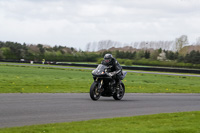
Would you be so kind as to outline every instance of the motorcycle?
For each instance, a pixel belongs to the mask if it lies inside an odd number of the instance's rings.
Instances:
[[[108,71],[110,67],[106,66],[102,64],[99,64],[97,68],[94,70],[92,72],[93,77],[94,81],[90,88],[90,95],[91,99],[96,101],[97,100],[102,96],[105,97],[111,97],[111,96],[116,100],[121,100],[123,98],[125,91],[125,86],[121,80],[123,80],[128,72],[124,71],[123,70],[118,86],[115,80],[115,76],[122,71],[114,72],[108,72]]]

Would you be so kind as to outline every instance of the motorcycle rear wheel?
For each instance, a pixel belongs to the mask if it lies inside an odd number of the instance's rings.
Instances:
[[[125,91],[125,87],[123,83],[121,83],[120,86],[119,90],[114,93],[113,98],[116,100],[121,100],[123,98]]]
[[[95,101],[99,99],[101,95],[99,91],[98,93],[98,83],[97,82],[93,82],[93,83],[90,88],[90,95],[91,99]]]

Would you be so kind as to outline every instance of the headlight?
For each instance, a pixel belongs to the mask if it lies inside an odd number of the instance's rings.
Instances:
[[[103,74],[104,74],[104,72],[100,73]]]

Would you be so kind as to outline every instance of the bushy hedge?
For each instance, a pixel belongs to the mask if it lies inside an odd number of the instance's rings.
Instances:
[[[155,60],[145,59],[137,60],[121,59],[117,59],[120,64],[128,66],[135,65],[153,66],[168,67],[172,67],[187,68],[195,68],[200,69],[200,64],[184,63],[184,62],[168,61],[161,61]]]

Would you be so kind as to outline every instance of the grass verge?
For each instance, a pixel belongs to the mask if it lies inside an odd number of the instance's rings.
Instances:
[[[126,117],[117,118],[101,119],[75,122],[61,123],[52,124],[38,125],[20,127],[8,128],[4,128],[0,129],[0,133],[77,133],[75,132],[84,133],[123,133],[177,133],[199,133],[200,131],[200,111],[195,111],[191,112],[169,113],[156,114],[154,115],[146,115],[142,116]]]
[[[40,66],[18,66],[4,65],[0,65],[0,93],[88,93],[93,80],[91,73],[91,70],[65,68],[42,67]],[[137,93],[200,93],[200,77],[173,76],[163,75],[150,74],[132,73],[128,73],[126,77],[123,81],[126,87],[126,92]]]

